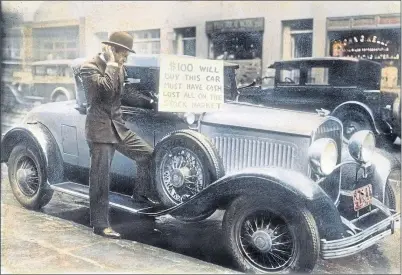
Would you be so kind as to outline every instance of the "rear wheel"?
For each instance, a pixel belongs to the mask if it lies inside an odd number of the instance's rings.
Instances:
[[[153,169],[155,188],[162,203],[167,207],[171,207],[186,201],[193,197],[213,182],[224,175],[224,170],[222,162],[215,148],[212,144],[206,137],[199,133],[191,130],[182,130],[173,133],[162,139],[155,147],[153,161]],[[204,212],[196,216],[174,216],[182,221],[199,221],[208,217],[214,213],[216,209],[209,209]]]
[[[13,148],[8,161],[8,171],[10,186],[15,197],[21,205],[29,209],[39,209],[47,204],[51,199],[53,194],[53,190],[46,188],[46,177],[43,163],[40,157],[38,149],[34,146],[26,143],[22,143]]]
[[[281,202],[274,202],[268,198],[256,197],[249,197],[244,196],[238,198],[231,204],[224,217],[223,224],[225,243],[229,252],[233,257],[237,265],[243,272],[264,273],[289,272],[310,272],[314,267],[319,254],[319,236],[315,221],[310,212],[305,209],[291,209]]]

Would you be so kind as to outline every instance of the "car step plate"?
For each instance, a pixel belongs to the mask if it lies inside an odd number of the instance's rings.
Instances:
[[[132,213],[136,214],[136,213],[140,212],[143,214],[157,212],[161,210],[160,207],[155,207],[150,204],[145,203],[141,203],[133,201],[130,196],[125,195],[114,192],[109,192],[109,203],[111,207]],[[89,200],[89,186],[84,185],[72,182],[64,182],[62,183],[54,184],[50,186],[53,190],[59,192],[67,194]]]

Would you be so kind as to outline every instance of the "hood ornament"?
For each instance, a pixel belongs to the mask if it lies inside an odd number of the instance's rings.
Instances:
[[[330,111],[322,108],[320,109],[316,109],[316,111],[320,116],[324,117],[329,115],[330,113]]]

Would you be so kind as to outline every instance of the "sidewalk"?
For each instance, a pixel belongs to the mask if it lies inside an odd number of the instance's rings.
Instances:
[[[88,227],[38,212],[30,211],[17,206],[1,203],[1,235],[2,239],[1,246],[1,266],[1,273],[31,273],[35,274],[46,273],[156,273],[164,274],[171,273],[219,273],[224,274],[235,273],[235,271],[162,249],[133,241],[123,240],[113,240],[94,235]]]

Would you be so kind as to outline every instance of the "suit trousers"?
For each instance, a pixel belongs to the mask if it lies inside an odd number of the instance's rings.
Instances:
[[[134,192],[145,196],[152,197],[151,188],[151,165],[153,148],[133,132],[131,130],[126,138],[118,143],[99,143],[88,141],[87,140],[90,152],[89,190],[90,202],[90,222],[92,227],[98,227],[102,228],[109,227],[109,192],[111,165],[115,151],[116,150],[131,159],[135,160],[137,165]]]

